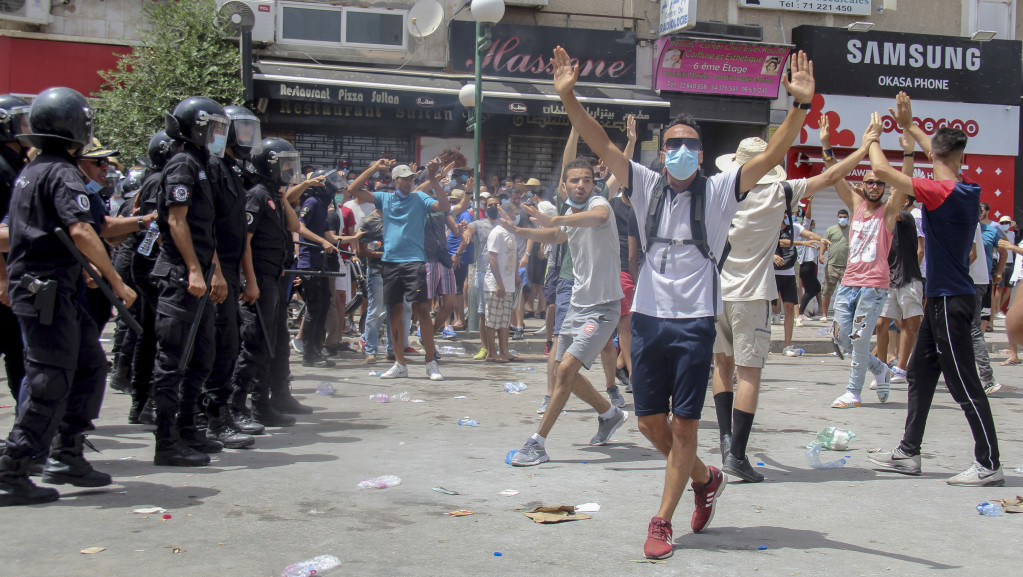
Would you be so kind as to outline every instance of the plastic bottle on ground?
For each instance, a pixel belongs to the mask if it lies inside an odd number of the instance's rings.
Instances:
[[[820,336],[831,336],[832,332],[831,328],[824,327],[823,328],[819,328],[817,331],[817,335]]]
[[[388,403],[390,400],[390,395],[383,393],[376,393],[378,394],[371,395],[369,399],[380,403]]]
[[[980,515],[992,517],[999,517],[1002,513],[1002,508],[1000,504],[996,503],[991,503],[986,501],[977,505],[976,508]]]
[[[410,396],[408,392],[404,392],[392,395],[391,395],[389,401],[400,401],[405,402],[410,401]]]
[[[378,377],[381,376],[381,372],[375,371],[369,371],[368,376],[374,376]]]
[[[400,485],[402,481],[399,477],[392,475],[384,475],[376,478],[366,479],[359,482],[357,487],[366,489],[375,488],[381,489]]]
[[[504,392],[520,392],[525,390],[528,388],[526,384],[522,382],[506,382],[504,385]]]
[[[819,431],[814,442],[807,446],[808,449],[813,445],[820,445],[829,450],[843,451],[847,449],[851,440],[857,437],[856,434],[848,430],[839,429],[835,427],[827,427]]]
[[[469,417],[464,417],[456,423],[461,426],[478,427],[478,423],[476,420]]]
[[[511,349],[508,351],[510,356],[515,357],[519,356],[518,355],[517,351],[515,349]]]
[[[445,355],[464,356],[466,353],[465,347],[459,346],[445,345],[440,347],[440,352]]]
[[[319,575],[331,569],[340,565],[341,561],[336,556],[330,555],[321,555],[299,563],[291,564],[285,568],[280,577],[308,577],[314,575]]]
[[[516,367],[511,370],[515,371],[530,372],[535,372],[535,367]]]
[[[808,466],[814,469],[833,469],[843,467],[846,463],[846,459],[843,458],[825,463],[820,460],[821,445],[815,445],[806,451],[806,458]]]
[[[317,387],[316,394],[327,396],[331,395],[335,392],[335,388],[331,383],[327,382],[321,382]]]

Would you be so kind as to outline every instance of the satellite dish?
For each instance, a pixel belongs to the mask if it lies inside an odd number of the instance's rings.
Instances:
[[[410,10],[408,14],[408,28],[411,35],[417,38],[422,39],[434,33],[439,27],[443,20],[444,14],[444,8],[435,0],[419,0]]]
[[[255,16],[250,6],[241,1],[235,0],[224,3],[218,11],[219,16],[225,20],[225,31],[230,36],[236,36],[246,32],[251,32],[255,24]]]

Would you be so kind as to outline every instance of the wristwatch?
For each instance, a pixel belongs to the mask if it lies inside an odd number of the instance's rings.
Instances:
[[[812,107],[812,102],[802,103],[795,101],[793,103],[793,107],[798,109],[805,110],[810,110]]]
[[[138,216],[137,222],[137,226],[139,231],[144,231],[147,227],[145,223],[144,218],[143,216]]]

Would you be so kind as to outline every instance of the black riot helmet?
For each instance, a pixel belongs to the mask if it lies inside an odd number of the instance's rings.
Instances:
[[[263,140],[260,144],[260,149],[252,156],[252,163],[258,175],[276,186],[282,186],[291,183],[300,170],[300,155],[291,144],[282,139],[272,137]]]
[[[36,97],[30,108],[29,126],[31,130],[31,134],[21,134],[16,137],[23,143],[45,150],[55,150],[82,149],[92,141],[93,119],[93,111],[83,95],[73,89],[64,87],[56,87],[45,90]]]
[[[210,154],[222,157],[227,141],[229,122],[222,106],[207,97],[194,96],[181,101],[171,114],[165,114],[165,124],[167,134],[176,140],[190,143],[200,148],[208,150]]]
[[[149,143],[147,149],[148,161],[146,164],[150,169],[158,171],[163,169],[166,164],[181,148],[180,143],[176,141],[168,135],[166,131],[162,130],[154,134]]]
[[[230,124],[227,141],[227,146],[231,148],[235,157],[244,160],[249,160],[261,142],[260,121],[252,112],[241,106],[228,105],[224,109]]]
[[[31,132],[29,121],[29,105],[23,99],[10,95],[0,95],[0,142],[16,142],[16,137],[20,134],[26,134]]]
[[[307,189],[305,194],[309,196],[319,196],[324,198],[333,199],[339,190],[347,188],[347,184],[342,178],[337,170],[333,169],[319,169],[309,174],[307,178],[311,179],[326,175],[328,176],[324,179],[324,186],[311,186]]]
[[[120,183],[122,197],[127,197],[137,192],[142,186],[148,171],[138,168],[134,168],[129,171],[127,176]]]

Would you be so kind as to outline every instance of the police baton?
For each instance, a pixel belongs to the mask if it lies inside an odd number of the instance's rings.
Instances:
[[[210,300],[212,291],[211,283],[216,266],[212,261],[205,276],[206,291],[200,299],[195,319],[193,320],[189,330],[178,366],[178,372],[184,372],[191,360],[198,331],[207,302]]]
[[[254,307],[259,326],[263,336],[264,343],[271,358],[275,356],[275,352],[270,344],[269,336],[260,306],[258,300],[251,305]]]
[[[94,269],[63,228],[57,227],[53,232],[90,276],[103,294],[117,310],[119,316],[133,332],[141,337],[143,333],[143,328],[127,309],[122,300],[115,295],[110,287],[106,282]]]

